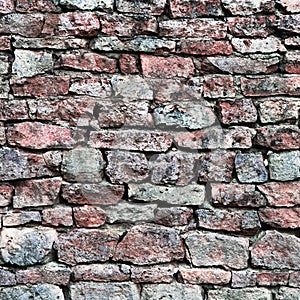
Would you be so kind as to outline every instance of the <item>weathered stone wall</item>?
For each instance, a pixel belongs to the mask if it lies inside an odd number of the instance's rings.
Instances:
[[[1,225],[0,248],[0,299],[133,300],[295,300],[300,299],[300,140],[299,119],[300,95],[300,0],[8,0],[0,0],[0,203]]]

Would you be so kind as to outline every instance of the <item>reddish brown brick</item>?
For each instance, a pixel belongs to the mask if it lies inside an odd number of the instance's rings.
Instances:
[[[135,263],[133,264],[143,265],[167,262],[178,260],[182,260],[184,256],[183,244],[177,232],[173,229],[158,225],[148,224],[135,226],[128,232],[123,240],[118,245],[114,257],[116,261],[120,260]]]
[[[209,16],[221,16],[224,14],[223,13],[220,0],[207,0],[203,1],[199,0],[191,0],[193,1],[185,0],[171,0],[170,3],[170,9],[171,15],[173,18],[186,17],[191,17],[196,18],[194,17]]]
[[[61,234],[58,239],[55,243],[55,247],[58,252],[58,260],[63,263],[71,265],[75,265],[79,263],[94,262],[98,261],[101,262],[108,261],[113,255],[115,251],[115,248],[119,239],[119,235],[114,232],[110,231],[106,229],[102,230],[96,229],[75,229],[69,232]]]
[[[29,111],[27,103],[27,101],[18,99],[19,100],[10,100],[6,99],[8,100],[1,100],[0,103],[0,120],[2,121],[17,120],[22,120],[29,119]]]
[[[55,125],[50,125],[42,123],[36,122],[24,122],[22,123],[18,123],[8,127],[7,131],[7,135],[8,143],[13,146],[18,146],[32,149],[67,148],[72,148],[80,140],[80,136],[76,137],[76,134],[74,130],[68,128]]]
[[[235,97],[235,91],[233,77],[228,75],[208,75],[204,77],[204,83],[203,85],[204,97],[213,98],[222,98]]]
[[[227,32],[227,26],[224,22],[220,21],[216,21],[212,19],[193,19],[189,20],[166,20],[159,23],[159,36],[171,37],[186,38],[192,37],[193,38],[206,37],[218,39],[222,39],[226,38]]]
[[[220,120],[223,124],[231,124],[248,123],[252,123],[256,122],[257,118],[257,112],[255,107],[250,99],[243,99],[241,100],[236,100],[235,102],[231,102],[219,101],[217,104],[217,108]]]
[[[14,1],[12,0],[0,0],[0,12],[1,14],[5,14],[10,13],[14,11]]]
[[[9,34],[14,34],[21,35],[27,37],[36,37],[40,35],[42,31],[44,21],[44,17],[42,15],[20,14],[10,14],[8,15],[4,15],[0,17],[0,33]]]
[[[258,191],[256,189],[255,185],[245,184],[219,184],[211,183],[211,200],[213,204],[218,206],[241,207],[258,207],[266,205],[266,198]]]
[[[251,17],[229,17],[227,22],[230,33],[237,37],[266,37],[274,31],[273,27],[276,23],[276,16],[253,16]]]
[[[1,184],[0,187],[0,206],[8,206],[11,202],[14,190],[12,186],[7,184]]]
[[[270,206],[286,206],[288,207],[300,204],[300,182],[282,182],[284,183],[276,182],[272,182],[261,185],[258,185],[258,189],[264,194]]]
[[[145,55],[141,55],[141,63],[142,67],[143,75],[147,77],[159,77],[163,78],[184,77],[191,77],[194,73],[194,67],[193,62],[191,58],[175,57],[177,56],[164,57]]]
[[[24,97],[24,96],[33,97],[43,97],[54,96],[65,95],[69,92],[69,87],[70,77],[66,76],[62,77],[57,76],[57,77],[51,76],[53,77],[44,77],[40,76],[42,77],[38,77],[19,79],[13,80],[11,81],[12,85],[12,89],[15,96],[19,96]]]
[[[134,74],[139,72],[137,65],[138,62],[136,57],[132,55],[128,54],[122,54],[120,57],[119,63],[120,65],[120,69],[123,74]]]
[[[137,16],[133,17],[130,17],[118,14],[111,15],[105,15],[100,17],[101,28],[101,32],[105,34],[117,36],[133,36],[145,34],[150,34],[157,33],[158,27],[157,23],[156,18],[143,16],[141,17]]]
[[[130,279],[130,267],[124,264],[111,264],[107,263],[105,264],[100,264],[78,265],[73,267],[74,281],[78,281],[86,280],[98,282],[117,281],[125,281]]]
[[[51,0],[17,0],[16,3],[16,11],[25,13],[32,12],[58,12],[60,11],[59,7],[54,4],[55,1]]]
[[[71,13],[55,14],[48,14],[45,19],[45,23],[43,29],[43,35],[50,35],[64,36],[73,35],[83,37],[91,37],[97,35],[100,27],[100,23],[98,17],[94,14],[90,12],[69,12]]]
[[[245,96],[265,96],[282,95],[286,94],[291,96],[295,96],[300,95],[300,76],[264,76],[266,77],[241,78],[241,85],[242,91]]]
[[[86,205],[84,206],[78,207],[74,207],[73,210],[74,215],[75,223],[77,227],[99,227],[99,226],[104,224],[106,220],[106,214],[104,210],[99,207]]]
[[[300,209],[298,208],[266,208],[260,210],[259,213],[260,218],[262,222],[270,226],[277,228],[290,228],[295,229],[300,227]]]
[[[11,41],[10,37],[6,36],[0,36],[0,50],[2,51],[11,50]]]
[[[287,73],[296,74],[300,74],[300,53],[296,52],[288,52],[285,56],[285,70]]]
[[[291,126],[282,125],[280,126],[272,126],[257,128],[257,134],[254,143],[257,145],[269,148],[276,150],[284,150],[295,149],[295,150],[300,148],[300,130],[298,126]]]
[[[59,67],[67,68],[84,71],[94,71],[101,72],[112,73],[116,72],[116,67],[117,62],[115,59],[109,58],[105,56],[94,53],[87,53],[79,54],[81,53],[76,53],[72,54],[62,54],[58,63]]]
[[[204,39],[203,38],[199,39],[193,38],[195,39],[183,39],[179,44],[179,52],[182,53],[201,55],[214,55],[218,54],[229,55],[233,53],[233,50],[231,45],[228,41],[222,40],[218,41],[211,39],[208,38]]]
[[[54,226],[73,226],[72,209],[71,207],[63,206],[56,206],[58,207],[44,209],[42,212],[43,225]]]
[[[214,268],[193,268],[189,269],[185,268],[180,268],[179,271],[179,275],[182,279],[184,283],[195,284],[214,284],[221,285],[228,284],[231,278],[231,272],[220,269]]]

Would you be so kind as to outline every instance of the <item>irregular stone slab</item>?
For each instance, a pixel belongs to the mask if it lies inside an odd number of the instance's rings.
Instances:
[[[145,2],[141,0],[137,0],[135,3],[131,3],[133,2],[129,0],[117,0],[116,3],[117,10],[120,12],[132,13],[141,14],[160,15],[163,13],[166,2],[166,0],[154,0],[149,3],[145,3]]]
[[[298,300],[299,298],[300,293],[300,289],[294,288],[284,287],[280,287],[279,291],[278,292],[275,297],[275,300]]]
[[[128,197],[134,200],[149,202],[154,201],[160,201],[168,203],[175,205],[201,205],[204,203],[205,193],[205,186],[193,183],[186,186],[180,187],[167,187],[154,185],[147,183],[140,184],[129,184],[128,189]],[[187,194],[190,197],[186,197]]]
[[[0,298],[4,300],[19,299],[46,299],[50,299],[65,300],[63,292],[61,288],[55,285],[49,284],[39,284],[37,285],[28,286],[24,285],[21,285],[13,287],[9,287],[3,288],[0,289]]]
[[[109,206],[104,209],[107,215],[107,222],[110,223],[122,222],[131,223],[150,222],[154,220],[154,212],[158,205],[154,204],[134,203],[130,203],[123,201],[115,205]]]
[[[105,166],[105,162],[100,151],[95,149],[85,148],[77,148],[64,153],[63,157],[62,166],[62,172],[65,179],[70,181],[85,182],[97,182],[102,181],[102,170]]]
[[[43,179],[31,180],[19,182],[15,184],[15,193],[13,199],[13,207],[16,208],[32,207],[54,205],[58,197],[62,181],[61,178],[51,178],[49,179]]]
[[[284,181],[293,180],[299,177],[300,177],[300,151],[289,151],[291,152],[274,153],[270,154],[268,158],[269,162],[270,178],[276,180],[280,181]]]
[[[282,233],[274,230],[270,230],[265,233],[266,234],[255,243],[251,252],[251,261],[253,266],[266,268],[271,269],[291,269],[296,270],[300,269],[299,265],[300,261],[300,239],[293,235]]]
[[[39,212],[35,211],[24,211],[22,212],[18,212],[8,213],[2,217],[2,222],[4,227],[9,227],[21,225],[32,222],[41,222],[41,217]]]
[[[160,207],[155,210],[155,217],[154,219],[155,223],[170,227],[187,225],[193,217],[193,210],[189,208],[183,207]]]
[[[86,206],[75,207],[73,208],[73,212],[76,226],[79,227],[86,227],[90,228],[94,227],[98,227],[104,224],[106,220],[107,216],[105,211],[101,208],[100,207],[92,206],[84,205]]]
[[[44,262],[52,249],[53,244],[57,239],[57,234],[55,230],[50,228],[37,227],[35,228],[3,228],[1,232],[1,240],[0,244],[2,259],[7,263],[20,266],[27,266],[36,264]]]
[[[234,289],[224,288],[222,289],[216,290],[212,290],[208,291],[208,300],[238,300],[243,299],[262,300],[272,300],[273,298],[272,293],[271,291],[264,288],[254,288]]]
[[[141,300],[156,299],[171,299],[192,300],[190,299],[197,300],[204,300],[204,293],[203,289],[199,286],[195,285],[183,284],[174,282],[170,284],[148,284],[143,286],[141,297]]]
[[[278,26],[278,28],[284,31],[289,32],[296,35],[300,33],[300,14],[297,14],[293,15],[281,15],[280,18]]]
[[[58,240],[55,245],[58,252],[58,261],[71,265],[75,265],[78,263],[101,261],[102,262],[107,261],[113,256],[119,237],[116,233],[108,230],[90,229],[74,229],[68,233],[64,233],[59,236]]]
[[[157,263],[170,262],[176,260],[183,260],[184,254],[183,243],[177,231],[163,226],[151,224],[136,225],[129,231],[121,242],[117,246],[114,256],[114,260],[118,261],[119,260],[127,262],[131,262],[138,265],[156,264]]]
[[[92,299],[105,299],[136,300],[140,299],[139,295],[139,291],[137,287],[134,283],[129,282],[119,283],[109,283],[79,282],[81,283],[72,284],[70,287],[70,291],[71,299],[81,300]]]
[[[105,264],[100,264],[78,265],[73,267],[74,281],[81,281],[85,280],[101,282],[110,281],[123,281],[130,280],[130,266],[123,264],[112,264],[109,263]]]
[[[113,10],[113,0],[60,0],[59,3],[61,6],[65,6],[68,8],[76,9],[81,10],[102,10],[106,11],[106,10],[110,11]]]
[[[53,208],[47,208],[42,211],[42,216],[43,220],[42,224],[55,227],[60,226],[72,226],[73,224],[72,208],[70,207],[60,205]]]
[[[246,267],[249,254],[248,253],[249,242],[248,239],[229,236],[213,233],[208,233],[194,232],[186,235],[185,241],[190,254],[193,265],[198,266],[221,266],[228,267],[236,269],[242,269]]]

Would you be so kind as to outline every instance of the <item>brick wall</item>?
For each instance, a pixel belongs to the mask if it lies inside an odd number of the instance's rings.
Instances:
[[[0,299],[130,300],[163,299],[187,300],[300,300],[300,140],[299,119],[300,95],[300,0],[67,0],[0,0],[0,205],[1,225],[0,248]]]

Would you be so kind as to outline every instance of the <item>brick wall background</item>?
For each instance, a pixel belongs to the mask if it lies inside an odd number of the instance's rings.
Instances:
[[[300,95],[300,0],[0,0],[0,203],[1,225],[0,248],[0,299],[132,300],[161,299],[186,300],[300,300],[300,140],[299,119]]]

